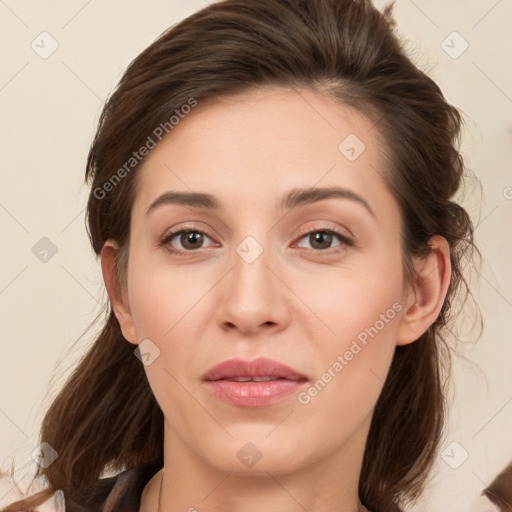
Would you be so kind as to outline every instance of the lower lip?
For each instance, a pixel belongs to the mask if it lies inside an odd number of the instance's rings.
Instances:
[[[259,407],[269,405],[278,401],[293,393],[297,392],[306,384],[304,380],[298,381],[283,379],[278,380],[258,382],[240,382],[224,380],[210,381],[206,382],[211,392],[219,398],[234,405],[249,407]]]

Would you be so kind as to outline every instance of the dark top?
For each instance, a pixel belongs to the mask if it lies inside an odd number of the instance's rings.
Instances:
[[[65,499],[65,512],[139,512],[143,490],[149,481],[163,466],[163,460],[160,458],[152,462],[140,465],[111,477],[99,479],[91,485],[85,488],[69,499]]]

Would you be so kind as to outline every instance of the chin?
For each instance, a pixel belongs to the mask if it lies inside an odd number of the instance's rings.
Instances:
[[[300,440],[292,436],[280,435],[276,433],[268,434],[271,429],[265,429],[265,433],[256,435],[237,436],[227,443],[215,443],[215,450],[204,454],[211,465],[222,471],[247,476],[263,476],[268,477],[268,473],[273,475],[286,474],[300,469],[308,463],[307,449],[314,451],[314,447],[305,447],[300,445]]]

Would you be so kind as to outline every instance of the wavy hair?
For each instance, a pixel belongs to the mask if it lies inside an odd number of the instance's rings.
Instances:
[[[367,0],[226,0],[211,4],[168,29],[132,61],[105,104],[87,160],[86,181],[92,186],[87,208],[88,235],[97,256],[108,238],[116,240],[121,248],[118,254],[118,278],[123,284],[138,164],[111,187],[105,186],[155,130],[191,99],[203,101],[268,86],[307,88],[327,95],[366,114],[385,143],[387,170],[384,177],[400,207],[404,272],[409,282],[414,282],[412,257],[428,255],[430,237],[441,234],[449,243],[452,272],[451,281],[441,312],[429,329],[414,343],[396,348],[391,367],[375,408],[364,455],[358,493],[364,505],[375,512],[398,510],[398,506],[415,501],[423,490],[442,437],[446,411],[446,396],[451,354],[444,329],[455,316],[452,305],[461,288],[469,292],[462,268],[475,249],[472,223],[467,211],[453,200],[463,181],[466,167],[457,148],[462,122],[460,112],[446,101],[438,85],[411,62],[393,28],[392,5],[380,12]],[[121,471],[163,456],[163,415],[152,393],[142,365],[133,354],[133,346],[124,339],[118,322],[110,308],[102,330],[48,409],[41,428],[40,439],[55,448],[60,455],[50,466],[37,472],[48,481],[49,489],[5,508],[4,512],[16,512],[39,504],[60,488],[69,504],[80,503],[88,486],[107,470]]]

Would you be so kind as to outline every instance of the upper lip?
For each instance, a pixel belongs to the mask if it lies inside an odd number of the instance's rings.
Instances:
[[[277,361],[262,357],[257,359],[248,361],[240,359],[232,359],[224,361],[214,366],[204,375],[203,379],[207,381],[212,381],[240,377],[268,377],[282,378],[292,380],[306,380],[305,376],[286,365]]]

